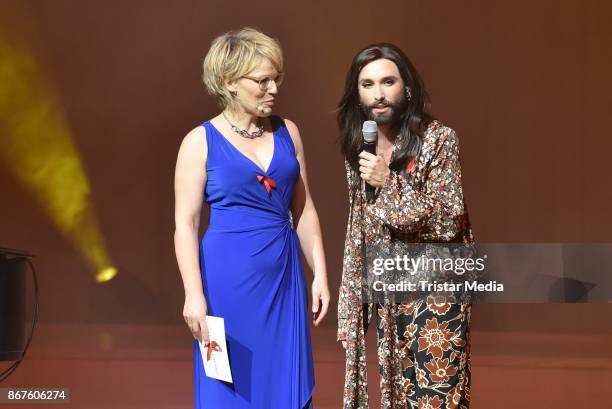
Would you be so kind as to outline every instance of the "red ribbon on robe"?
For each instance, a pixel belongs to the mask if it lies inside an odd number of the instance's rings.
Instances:
[[[414,157],[411,157],[407,164],[405,168],[406,172],[411,173],[413,173],[416,169],[416,163]]]
[[[207,347],[207,360],[208,362],[211,358],[212,353],[213,351],[220,352],[223,350],[221,348],[216,341],[213,341],[209,343]]]
[[[259,182],[264,184],[265,187],[267,192],[270,193],[270,192],[272,188],[276,188],[276,184],[274,180],[270,178],[261,175],[257,175],[257,178]]]

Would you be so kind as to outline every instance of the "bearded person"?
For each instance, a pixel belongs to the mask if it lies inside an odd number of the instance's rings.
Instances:
[[[344,94],[339,105],[338,120],[342,152],[345,158],[350,208],[345,245],[338,311],[338,339],[346,350],[346,370],[343,409],[368,409],[365,332],[371,319],[376,315],[377,349],[381,381],[381,408],[469,408],[471,383],[470,366],[470,320],[471,302],[439,302],[431,296],[407,301],[382,303],[365,302],[362,287],[367,268],[364,255],[369,245],[399,241],[406,243],[471,243],[473,239],[463,195],[459,157],[459,143],[456,133],[427,112],[426,92],[419,75],[410,61],[399,48],[391,44],[377,44],[366,47],[356,55],[347,75]],[[379,125],[375,155],[364,150],[362,138],[362,123],[371,119]],[[367,199],[365,189],[368,185],[375,189],[372,200]]]

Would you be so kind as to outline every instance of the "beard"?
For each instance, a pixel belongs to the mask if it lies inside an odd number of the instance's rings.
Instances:
[[[398,101],[393,101],[385,100],[368,105],[362,104],[362,110],[368,120],[373,120],[379,125],[397,125],[400,121],[400,117],[407,107],[407,102],[405,97],[403,97]],[[381,105],[388,107],[387,112],[379,113],[373,112],[374,108]]]

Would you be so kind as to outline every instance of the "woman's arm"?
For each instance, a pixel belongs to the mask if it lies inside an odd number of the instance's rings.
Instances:
[[[187,134],[182,141],[177,158],[175,173],[175,232],[174,236],[175,252],[185,291],[185,300],[183,316],[193,335],[197,339],[208,343],[208,332],[205,319],[207,312],[207,307],[202,284],[199,260],[198,232],[206,177],[206,166],[207,150],[205,129],[199,126]]]
[[[301,246],[307,262],[314,274],[312,289],[312,306],[314,325],[317,326],[324,318],[328,309],[330,298],[327,277],[325,257],[319,219],[309,191],[307,177],[305,156],[302,143],[298,128],[292,121],[285,119],[285,123],[288,129],[296,150],[296,157],[300,165],[300,177],[295,189],[292,205],[292,214]]]

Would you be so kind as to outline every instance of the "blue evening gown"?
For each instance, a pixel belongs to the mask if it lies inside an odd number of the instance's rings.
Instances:
[[[273,129],[274,151],[269,168],[265,172],[235,147],[208,121],[204,123],[208,148],[205,199],[210,208],[209,226],[200,243],[200,261],[204,290],[210,315],[224,317],[233,384],[206,377],[198,344],[194,339],[195,407],[199,409],[311,409],[314,378],[307,296],[300,256],[300,247],[297,235],[291,224],[289,211],[300,170],[292,140],[282,118],[270,117]]]

